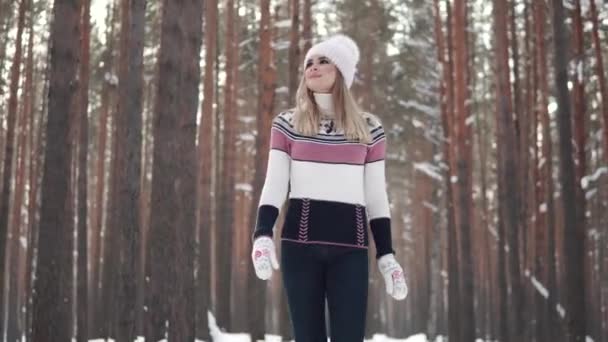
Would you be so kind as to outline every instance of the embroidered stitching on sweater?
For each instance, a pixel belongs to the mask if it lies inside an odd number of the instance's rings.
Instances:
[[[307,241],[308,239],[309,218],[310,214],[310,200],[306,198],[307,199],[303,199],[299,227],[298,237],[300,241]]]
[[[357,239],[357,243],[360,247],[365,245],[365,234],[363,218],[362,208],[360,205],[356,205],[356,223],[357,227],[356,231]]]

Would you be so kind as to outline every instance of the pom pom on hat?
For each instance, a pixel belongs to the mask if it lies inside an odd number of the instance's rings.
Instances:
[[[357,64],[360,56],[358,45],[349,37],[342,34],[338,34],[314,45],[310,48],[306,54],[304,61],[304,67],[310,57],[314,55],[319,55],[327,57],[334,63],[341,73],[348,88],[350,88],[353,82]]]

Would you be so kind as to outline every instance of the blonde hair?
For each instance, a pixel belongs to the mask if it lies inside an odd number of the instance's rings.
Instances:
[[[371,142],[371,138],[366,121],[360,108],[354,99],[339,70],[336,74],[336,80],[332,90],[335,108],[336,122],[338,129],[343,129],[345,137],[349,140],[365,143]],[[317,134],[321,116],[320,111],[314,99],[313,91],[309,89],[306,85],[304,77],[302,77],[296,93],[293,121],[294,127],[297,131],[305,135],[314,136]]]

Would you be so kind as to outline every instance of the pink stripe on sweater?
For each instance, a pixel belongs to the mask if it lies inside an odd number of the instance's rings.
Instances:
[[[292,140],[283,132],[279,129],[273,127],[271,130],[270,145],[270,149],[278,149],[283,151],[289,154],[291,150],[290,148]]]
[[[377,142],[372,146],[368,149],[367,154],[365,161],[366,162],[372,162],[384,159],[386,154],[386,139],[383,138]]]
[[[364,163],[367,150],[366,145],[356,144],[326,144],[308,141],[301,141],[297,140],[292,142],[291,157],[295,160],[300,160],[316,162],[342,163],[362,165]]]

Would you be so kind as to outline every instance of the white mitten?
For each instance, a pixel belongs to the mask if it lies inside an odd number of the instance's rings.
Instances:
[[[255,272],[257,277],[263,280],[267,280],[271,277],[273,268],[277,270],[280,268],[277,260],[275,246],[272,238],[266,236],[262,236],[255,239],[253,245],[252,256]]]
[[[396,260],[394,254],[390,253],[383,256],[378,259],[378,267],[384,279],[387,293],[397,300],[402,300],[406,298],[408,291],[408,289],[402,268]]]

